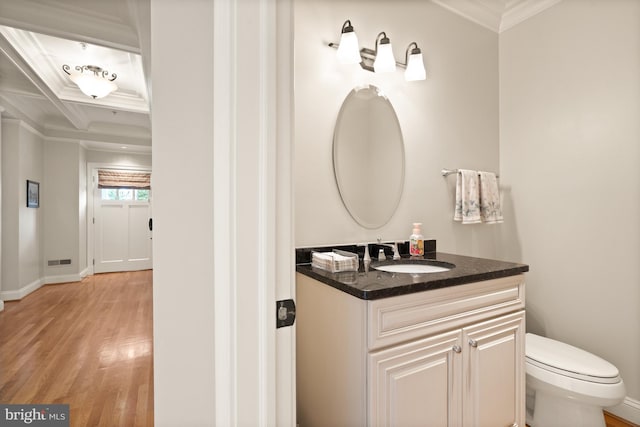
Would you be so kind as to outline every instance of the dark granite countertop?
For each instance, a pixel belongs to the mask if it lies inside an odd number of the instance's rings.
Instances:
[[[436,252],[428,252],[424,258],[438,262],[454,264],[455,268],[442,272],[422,274],[393,273],[377,270],[370,266],[366,270],[360,255],[359,271],[340,272],[334,273],[314,267],[307,261],[304,250],[297,254],[297,262],[296,271],[363,300],[372,300],[424,291],[515,275],[529,271],[529,266],[523,264],[444,253]],[[371,263],[375,265],[376,261],[374,256]],[[403,260],[409,256],[403,255]],[[349,249],[344,246],[340,249]]]

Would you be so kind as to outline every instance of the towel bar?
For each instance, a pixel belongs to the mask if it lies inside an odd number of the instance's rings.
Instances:
[[[458,169],[442,169],[441,172],[442,176],[445,177],[451,174],[454,174],[458,172],[460,170]],[[496,178],[499,178],[499,174],[495,174]]]

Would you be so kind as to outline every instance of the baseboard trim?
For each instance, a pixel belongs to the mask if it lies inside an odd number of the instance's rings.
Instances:
[[[23,298],[46,284],[56,284],[74,282],[78,282],[88,275],[89,269],[87,268],[79,274],[75,274],[54,276],[47,276],[37,280],[17,290],[7,291],[0,291],[0,302],[5,301],[21,300]],[[1,307],[3,308],[4,304],[2,303]]]
[[[68,275],[48,276],[44,278],[44,284],[57,284],[62,283],[77,282],[81,281],[83,276],[80,274],[72,274]]]
[[[41,287],[44,283],[43,279],[39,279],[17,290],[7,291],[0,291],[0,300],[6,301],[19,300]]]
[[[627,397],[626,397],[622,403],[614,407],[605,408],[606,411],[623,419],[631,422],[635,424],[640,424],[640,401]]]

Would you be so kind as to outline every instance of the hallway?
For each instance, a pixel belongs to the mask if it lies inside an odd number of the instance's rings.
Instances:
[[[6,302],[4,311],[0,315],[0,403],[69,403],[71,426],[153,426],[153,352],[152,329],[152,270],[132,272],[101,274],[87,277],[80,282],[44,286],[20,301]]]

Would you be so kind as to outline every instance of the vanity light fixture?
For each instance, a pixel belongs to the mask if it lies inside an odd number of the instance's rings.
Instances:
[[[342,26],[340,43],[338,47],[337,56],[338,61],[343,64],[356,64],[361,62],[361,58],[357,36],[351,24],[350,20],[346,20]]]
[[[94,99],[102,98],[117,90],[118,86],[113,81],[118,77],[114,72],[109,76],[109,72],[97,66],[91,65],[76,66],[74,72],[71,72],[71,67],[65,64],[61,67],[65,73],[69,75],[71,80],[77,85],[84,94]]]
[[[424,67],[423,59],[421,51],[418,46],[416,42],[411,42],[407,48],[405,58],[405,63],[406,67],[405,74],[405,80],[409,81],[426,80],[426,71]]]
[[[385,73],[395,71],[397,66],[405,69],[405,80],[410,81],[426,80],[426,74],[421,51],[416,42],[409,43],[405,55],[405,63],[397,62],[394,57],[391,43],[385,32],[380,32],[376,38],[375,49],[371,49],[364,47],[359,50],[358,40],[350,20],[346,20],[342,27],[340,44],[328,43],[328,46],[338,50],[337,57],[339,62],[345,64],[353,64],[359,62],[361,67],[366,70],[377,73]]]
[[[396,70],[396,62],[393,53],[391,43],[385,32],[380,32],[376,38],[375,51],[375,58],[373,66],[376,73],[381,73],[392,72]]]

